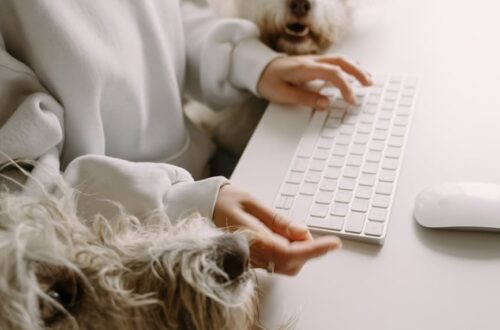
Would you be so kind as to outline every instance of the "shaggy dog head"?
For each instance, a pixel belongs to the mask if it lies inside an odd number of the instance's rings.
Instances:
[[[254,276],[248,270],[248,243],[242,234],[228,234],[216,229],[209,221],[194,216],[178,224],[172,224],[160,212],[146,221],[140,221],[124,214],[111,221],[100,217],[90,220],[80,219],[76,213],[73,198],[67,194],[61,197],[46,196],[42,198],[3,192],[0,197],[0,329],[210,329],[238,329],[251,328],[256,321],[256,300]]]
[[[292,55],[314,54],[325,51],[339,41],[350,19],[350,7],[346,0],[235,0],[236,10],[239,16],[254,21],[260,28],[262,41],[275,50]]]

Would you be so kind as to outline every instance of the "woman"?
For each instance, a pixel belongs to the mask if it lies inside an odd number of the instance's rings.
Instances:
[[[219,20],[206,8],[191,1],[153,0],[149,1],[119,0],[52,1],[6,0],[0,3],[0,151],[0,165],[10,158],[36,160],[39,164],[32,173],[34,178],[51,186],[47,170],[62,171],[65,180],[88,196],[80,203],[83,212],[112,212],[96,204],[104,198],[121,203],[128,212],[140,216],[153,209],[164,208],[171,219],[177,219],[189,211],[198,211],[202,216],[213,218],[216,225],[222,228],[248,228],[255,234],[250,254],[253,265],[285,274],[296,274],[306,261],[338,247],[341,242],[335,237],[325,237],[313,240],[308,230],[278,215],[221,177],[192,181],[206,176],[208,162],[214,151],[207,139],[190,124],[183,115],[182,94],[187,94],[215,108],[240,101],[252,93],[277,103],[301,104],[322,109],[329,106],[328,98],[299,88],[304,82],[321,78],[339,87],[347,100],[353,102],[352,92],[341,71],[352,75],[365,85],[370,83],[369,75],[345,59],[337,57],[288,57],[274,52],[258,41],[258,30],[254,24],[241,20]]]

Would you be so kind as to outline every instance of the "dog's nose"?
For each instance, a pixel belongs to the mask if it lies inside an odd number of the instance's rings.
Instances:
[[[311,9],[312,5],[310,0],[291,0],[289,3],[289,8],[294,16],[298,17],[299,18],[306,16]]]
[[[240,235],[229,234],[221,237],[220,241],[221,261],[221,266],[225,273],[226,273],[230,280],[237,278],[243,274],[247,270],[249,258],[249,252],[248,241],[244,237]]]

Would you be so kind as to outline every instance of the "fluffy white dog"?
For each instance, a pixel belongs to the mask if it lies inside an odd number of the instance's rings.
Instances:
[[[252,329],[256,324],[257,300],[254,277],[248,268],[249,249],[247,240],[241,233],[229,234],[215,228],[211,222],[195,216],[173,225],[161,211],[141,220],[122,213],[115,219],[106,219],[99,216],[92,219],[83,219],[77,213],[73,190],[63,188],[57,196],[50,194],[35,196],[24,193],[0,192],[0,329],[18,329],[25,330],[50,329]]]
[[[209,4],[213,7],[218,14],[224,17],[238,17],[248,19],[256,23],[261,31],[261,40],[269,46],[277,51],[293,55],[314,54],[324,52],[340,41],[351,20],[352,6],[350,0],[208,0]],[[198,105],[190,105],[188,112],[200,126],[204,128],[214,138],[218,145],[237,156],[241,155],[261,117],[266,106],[266,102],[254,98],[243,104],[229,108],[215,114],[205,107]]]

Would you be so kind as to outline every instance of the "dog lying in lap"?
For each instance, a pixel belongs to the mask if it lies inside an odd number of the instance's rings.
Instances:
[[[351,21],[352,3],[348,0],[208,0],[211,7],[222,17],[238,17],[250,20],[256,23],[261,32],[261,40],[274,50],[291,55],[302,55],[323,53],[339,42]],[[204,106],[195,102],[188,104],[187,112],[196,124],[209,134],[219,146],[236,156],[240,156],[247,144],[266,108],[267,103],[252,97],[246,103],[228,108],[216,113]]]
[[[63,187],[57,195],[50,194],[34,195],[4,191],[0,193],[0,329],[236,329],[250,329],[256,326],[257,298],[254,274],[248,269],[249,257],[248,243],[243,233],[227,233],[219,230],[208,220],[193,216],[174,224],[159,210],[146,219],[141,220],[121,212],[117,218],[109,219],[98,216],[92,219],[81,219],[76,212],[75,192]]]

